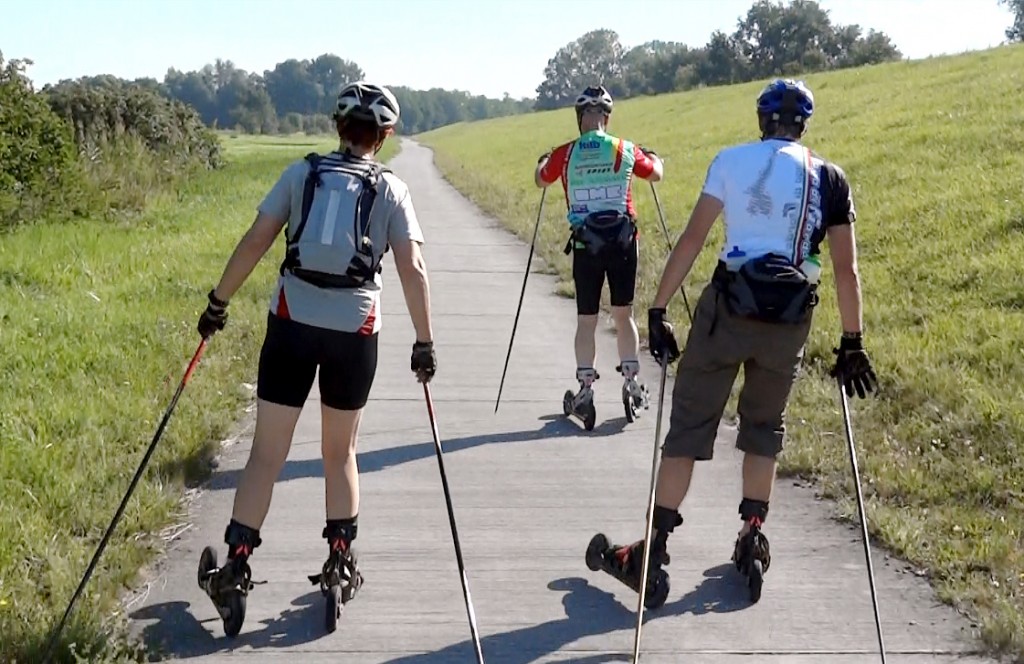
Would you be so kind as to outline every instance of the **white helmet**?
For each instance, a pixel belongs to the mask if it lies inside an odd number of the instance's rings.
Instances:
[[[575,105],[577,112],[581,112],[588,107],[598,106],[607,114],[612,113],[613,100],[607,90],[601,85],[596,87],[588,87],[576,98]]]
[[[350,117],[372,121],[382,128],[391,127],[397,124],[400,114],[400,109],[398,101],[388,88],[368,83],[364,81],[356,81],[345,86],[338,95],[336,107],[335,118],[341,118]]]

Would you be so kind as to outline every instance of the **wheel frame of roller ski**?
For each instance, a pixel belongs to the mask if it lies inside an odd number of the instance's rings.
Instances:
[[[626,419],[628,423],[633,423],[640,418],[641,410],[649,410],[649,393],[646,386],[638,385],[638,390],[640,394],[635,395],[631,393],[627,384],[623,384],[622,389],[622,397]]]
[[[565,416],[574,416],[582,420],[584,427],[586,431],[592,431],[596,423],[596,407],[594,406],[592,392],[586,403],[577,406],[577,396],[570,390],[566,390],[563,399],[563,412]]]
[[[247,588],[239,584],[232,588],[221,591],[218,595],[227,598],[223,605],[214,599],[210,592],[210,585],[213,581],[213,577],[219,572],[217,550],[211,546],[206,546],[202,551],[199,562],[197,579],[199,584],[208,594],[222,620],[226,636],[233,638],[239,634],[245,620]]]
[[[614,547],[604,533],[598,533],[593,536],[586,549],[585,560],[587,567],[592,571],[603,571],[628,587],[635,592],[639,593],[639,585],[630,583],[616,574],[608,558],[619,547]],[[659,609],[666,602],[671,589],[670,577],[666,571],[659,569],[644,598],[644,607],[651,610]]]
[[[350,550],[348,559],[344,558],[339,552],[332,552],[325,564],[320,574],[307,576],[312,584],[320,586],[321,593],[325,598],[324,626],[327,633],[335,632],[345,605],[353,599],[364,582],[364,577],[358,567],[358,557],[354,550]]]
[[[764,574],[766,570],[764,563],[753,554],[753,541],[749,546],[749,553],[741,560],[738,555],[738,550],[734,550],[733,561],[738,571],[746,578],[751,602],[756,604],[761,598],[764,579]],[[754,541],[761,530],[756,526],[751,526],[751,531],[745,536]],[[740,543],[737,542],[737,549]]]

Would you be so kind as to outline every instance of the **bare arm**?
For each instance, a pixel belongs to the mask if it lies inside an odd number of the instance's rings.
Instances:
[[[860,286],[857,262],[855,235],[852,223],[828,227],[827,234],[830,254],[835,276],[835,281],[838,304],[843,332],[853,333],[862,331],[862,311]]]
[[[406,302],[416,333],[416,340],[420,342],[433,342],[431,322],[429,283],[425,261],[422,255],[419,242],[405,239],[391,244],[396,267],[403,289]]]
[[[262,258],[271,247],[286,222],[286,220],[259,212],[251,226],[238,243],[227,264],[219,282],[214,291],[216,297],[226,303],[240,288]]]
[[[710,195],[701,194],[692,212],[686,228],[669,256],[654,300],[651,305],[652,308],[666,308],[673,295],[678,291],[693,265],[702,248],[710,230],[723,208],[723,203]]]

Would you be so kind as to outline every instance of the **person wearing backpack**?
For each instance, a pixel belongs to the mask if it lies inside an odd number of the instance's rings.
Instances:
[[[235,495],[233,513],[224,535],[229,560],[221,569],[209,569],[200,582],[220,609],[231,602],[231,593],[247,594],[250,575],[248,560],[260,543],[260,528],[269,509],[274,484],[286,460],[295,428],[318,369],[326,500],[326,522],[323,534],[330,552],[321,574],[308,577],[315,584],[346,583],[346,602],[362,584],[352,545],[357,533],[359,489],[356,453],[358,427],[377,369],[382,257],[390,248],[416,335],[410,367],[422,383],[430,381],[436,370],[427,269],[420,248],[424,240],[407,184],[374,159],[386,139],[392,135],[400,115],[399,103],[387,88],[360,81],[345,86],[338,95],[334,118],[340,140],[340,149],[325,155],[310,154],[288,166],[260,204],[255,221],[235,249],[197,325],[203,339],[224,328],[229,302],[281,231],[286,228],[287,250],[270,302],[265,340],[259,358],[256,423],[252,449]]]
[[[639,241],[632,187],[634,176],[657,183],[664,175],[664,163],[655,153],[607,132],[613,105],[612,97],[602,85],[583,89],[575,101],[574,108],[580,136],[541,156],[535,170],[535,184],[543,189],[561,180],[565,195],[570,236],[563,253],[573,255],[572,274],[576,293],[577,325],[575,340],[576,378],[580,389],[575,395],[569,390],[564,396],[563,410],[581,415],[588,430],[593,427],[596,416],[592,384],[600,377],[595,367],[596,352],[595,337],[603,286],[607,276],[612,316],[616,326],[619,365],[615,368],[623,377],[623,400],[628,420],[632,422],[649,403],[647,388],[639,380],[639,338],[633,314],[639,255]]]
[[[864,398],[877,380],[862,340],[862,308],[854,227],[856,216],[850,185],[843,169],[800,144],[814,110],[814,95],[802,81],[775,79],[762,90],[755,103],[762,138],[723,149],[713,158],[688,224],[667,261],[648,317],[650,353],[662,364],[680,359],[672,395],[671,412],[657,477],[647,584],[656,606],[665,601],[668,575],[660,568],[669,562],[666,543],[670,533],[684,521],[678,510],[688,491],[695,463],[712,459],[719,424],[741,365],[745,373],[738,401],[739,427],[735,446],[744,453],[741,500],[738,509],[742,524],[734,544],[732,561],[747,578],[753,602],[759,600],[763,576],[770,564],[770,547],[762,528],[768,515],[778,456],[786,433],[785,417],[790,393],[798,374],[810,329],[820,275],[820,244],[827,238],[835,280],[842,331],[831,376],[841,377],[846,393]],[[725,223],[725,240],[714,275],[700,297],[682,355],[666,315],[667,305],[688,275],[720,213]],[[625,546],[608,546],[599,534],[594,545],[612,565],[615,576],[639,587],[644,539]]]

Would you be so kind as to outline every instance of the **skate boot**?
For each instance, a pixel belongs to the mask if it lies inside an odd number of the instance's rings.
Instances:
[[[749,524],[749,530],[745,535],[737,537],[732,558],[738,570],[747,577],[751,600],[754,604],[760,599],[764,575],[769,568],[771,559],[768,539],[761,530],[768,513],[768,503],[745,498],[741,501],[739,512],[743,521]]]
[[[566,416],[575,416],[581,419],[587,432],[593,430],[596,420],[596,410],[593,403],[593,394],[592,383],[601,377],[593,368],[577,368],[576,377],[580,384],[580,391],[574,395],[571,390],[567,390],[563,398],[563,411]]]
[[[353,598],[364,581],[357,565],[357,557],[352,547],[357,531],[357,518],[350,519],[328,520],[322,536],[329,541],[329,554],[320,574],[307,576],[313,585],[319,585],[322,593],[326,597],[325,616],[325,628],[329,634],[335,631],[344,606]]]
[[[627,422],[632,423],[640,417],[640,411],[649,409],[649,394],[645,385],[637,381],[640,365],[638,360],[624,360],[615,368],[624,376],[624,383],[622,389],[622,398]]]
[[[198,570],[198,584],[210,597],[223,621],[226,636],[233,637],[239,633],[245,618],[247,593],[255,586],[251,580],[251,570],[247,562],[254,549],[262,543],[258,531],[243,525],[232,519],[225,532],[225,542],[228,546],[228,558],[224,566],[218,568],[216,548],[209,546],[205,547],[201,555]]]
[[[586,552],[586,564],[591,571],[603,570],[636,592],[640,591],[645,540],[641,539],[629,545],[613,545],[603,533],[598,533],[591,539]],[[663,605],[667,598],[670,588],[669,575],[661,567],[669,565],[670,557],[667,551],[667,537],[683,521],[679,513],[656,505],[654,509],[651,553],[649,557],[644,604],[647,609],[656,609]]]

